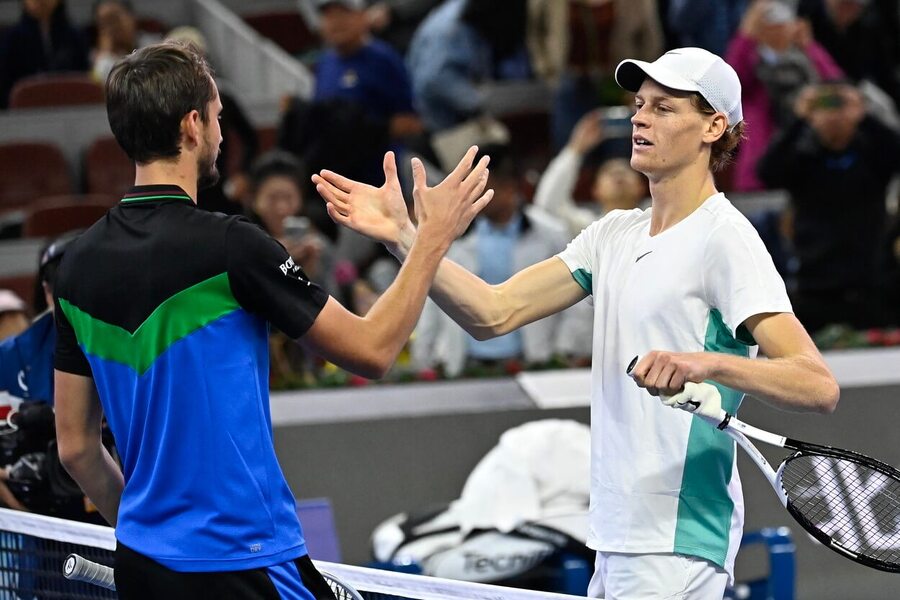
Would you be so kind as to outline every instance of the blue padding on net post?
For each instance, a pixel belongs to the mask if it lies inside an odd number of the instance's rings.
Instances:
[[[340,563],[342,558],[337,530],[334,519],[333,510],[329,499],[324,498],[296,500],[297,514],[299,518],[310,557],[317,560]]]
[[[766,528],[745,533],[742,539],[741,547],[757,544],[766,544],[769,563],[769,574],[766,578],[742,584],[743,589],[751,591],[749,596],[729,596],[746,598],[750,600],[794,600],[796,572],[795,559],[795,546],[790,535],[790,530],[786,526],[776,528]]]
[[[580,557],[565,553],[561,558],[561,563],[560,567],[561,574],[558,584],[558,588],[553,591],[578,596],[585,596],[593,571],[594,565]]]

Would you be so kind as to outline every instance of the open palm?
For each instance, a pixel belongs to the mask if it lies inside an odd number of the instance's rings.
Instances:
[[[327,204],[327,212],[333,220],[377,241],[388,244],[399,243],[402,230],[410,224],[408,212],[399,183],[394,153],[387,152],[384,158],[383,167],[385,175],[385,183],[378,187],[355,181],[328,170],[324,170],[311,178],[318,192]]]

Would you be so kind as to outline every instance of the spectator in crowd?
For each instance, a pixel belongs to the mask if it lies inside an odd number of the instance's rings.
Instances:
[[[669,0],[667,12],[667,24],[674,37],[673,44],[678,47],[700,47],[721,56],[725,54],[729,42],[738,28],[751,0]]]
[[[274,150],[260,156],[250,169],[250,195],[249,208],[251,219],[282,244],[309,277],[332,295],[337,295],[333,263],[333,249],[329,241],[315,230],[308,218],[301,215],[304,211],[303,184],[305,178],[300,162],[290,153],[280,150]],[[314,358],[280,330],[272,329],[269,338],[270,362],[270,383],[275,388],[294,387],[314,383],[317,371]]]
[[[477,0],[447,0],[444,4],[430,13],[417,30],[411,42],[407,58],[416,106],[427,128],[434,133],[445,130],[485,113],[484,98],[477,86],[491,80],[525,75],[521,70],[514,66],[525,53],[526,0],[507,0],[488,2]]]
[[[322,53],[316,68],[315,102],[324,103],[335,101],[351,103],[359,107],[367,119],[384,125],[392,147],[378,147],[372,149],[373,158],[367,166],[367,183],[381,183],[381,158],[387,149],[398,150],[397,142],[422,133],[422,123],[413,108],[412,91],[408,75],[401,55],[386,43],[371,36],[364,0],[319,0],[321,35],[327,49]]]
[[[69,243],[78,236],[78,231],[58,237],[44,248],[40,255],[34,302],[35,311],[38,316],[17,335],[6,340],[0,347],[0,390],[6,391],[16,398],[24,400],[36,400],[53,405],[53,373],[52,358],[56,340],[52,309],[52,292],[59,263]]]
[[[382,182],[381,162],[385,151],[392,148],[397,151],[407,139],[421,132],[423,125],[413,109],[411,83],[401,56],[386,43],[371,38],[364,0],[317,0],[320,20],[320,33],[326,47],[317,66],[314,97],[311,103],[301,99],[294,99],[283,116],[278,135],[278,145],[298,156],[312,172],[327,168],[354,174],[354,178],[376,185]],[[337,230],[321,209],[314,217],[317,228],[336,240]],[[310,184],[306,191],[314,193]]]
[[[258,151],[258,134],[229,88],[229,83],[218,76],[216,80],[223,109],[221,114],[220,125],[223,131],[223,138],[216,164],[220,177],[215,183],[199,191],[198,206],[205,210],[233,215],[245,213],[244,201],[249,193],[249,171]],[[202,33],[194,27],[184,26],[175,28],[166,35],[166,40],[174,40],[192,44],[206,56],[207,52],[207,42]]]
[[[416,29],[429,12],[440,4],[442,0],[377,0],[371,4],[367,10],[367,15],[372,31],[380,38],[387,42],[403,55],[405,55]]]
[[[810,22],[815,39],[825,48],[848,77],[857,82],[867,80],[879,87],[892,98],[896,106],[900,108],[900,76],[897,71],[900,53],[900,9],[896,0],[801,0],[798,7],[798,14]]]
[[[284,151],[275,150],[260,156],[250,169],[250,182],[251,194],[250,209],[253,220],[283,245],[294,260],[310,278],[331,293],[336,289],[333,280],[331,248],[326,238],[316,231],[308,218],[302,215],[304,207],[302,184],[305,179],[300,162],[292,155]]]
[[[28,327],[28,320],[25,303],[15,292],[5,289],[0,289],[0,341],[17,335],[23,331]]]
[[[491,284],[501,283],[517,272],[549,257],[563,249],[567,238],[563,227],[543,219],[532,219],[526,212],[520,192],[517,170],[508,148],[487,146],[480,151],[492,157],[488,186],[496,192],[491,202],[474,222],[468,233],[452,246],[447,256]],[[428,300],[412,340],[412,359],[418,368],[440,367],[446,375],[453,377],[467,371],[496,368],[502,373],[520,369],[522,365],[544,363],[560,354],[590,356],[590,334],[580,348],[571,348],[572,332],[590,330],[591,311],[579,314],[583,319],[577,327],[563,325],[567,318],[577,318],[566,312],[534,323],[514,332],[486,341],[477,341],[451,320],[433,301]]]
[[[531,0],[529,5],[528,46],[535,72],[556,89],[552,120],[553,141],[556,149],[565,145],[574,125],[583,115],[597,106],[624,104],[628,95],[614,83],[613,72],[619,61],[629,56],[651,61],[663,51],[663,38],[656,0]]]
[[[136,49],[160,41],[160,36],[139,30],[137,20],[130,0],[99,0],[94,3],[93,12],[94,27],[96,31],[95,45],[91,53],[92,73],[96,80],[104,84],[112,67],[118,59]]]
[[[604,160],[596,171],[590,193],[592,202],[586,206],[577,206],[574,196],[584,157],[604,140],[604,135],[601,110],[594,110],[582,117],[573,129],[568,143],[547,167],[537,187],[534,198],[535,207],[560,220],[566,225],[570,238],[577,235],[597,219],[612,210],[619,209],[628,210],[637,208],[646,196],[646,180],[643,175],[633,170],[627,158],[611,157]]]
[[[738,191],[751,191],[764,189],[755,172],[756,164],[774,133],[792,119],[792,102],[805,85],[841,77],[842,72],[825,50],[812,39],[808,26],[797,19],[794,10],[786,4],[776,0],[755,0],[748,9],[737,33],[729,46],[726,61],[733,66],[741,80],[744,115],[753,135],[742,145],[735,162],[733,188]]]
[[[393,150],[400,158],[400,165],[409,163],[403,157],[408,144],[415,144],[415,138],[423,133],[423,125],[413,106],[412,86],[402,57],[386,42],[372,37],[364,0],[317,0],[320,20],[320,34],[325,45],[316,69],[315,91],[312,103],[297,99],[293,101],[280,126],[279,146],[299,156],[312,172],[326,168],[353,174],[354,178],[377,186],[383,182],[382,160],[386,151]],[[386,254],[380,246],[350,231],[342,231],[339,240],[333,223],[324,213],[324,205],[317,203],[306,213],[317,229],[334,240],[336,245],[335,255],[340,261],[345,300],[352,301],[350,296],[358,277],[367,278],[369,267]],[[309,185],[304,191],[315,193]]]
[[[0,438],[0,504],[12,509],[35,512],[88,522],[101,523],[102,519],[86,502],[83,494],[60,466],[54,438],[53,415],[53,358],[56,339],[52,295],[60,262],[69,244],[80,235],[80,230],[62,235],[48,243],[40,254],[34,308],[38,316],[25,331],[0,343],[0,392],[8,393],[15,401],[11,408],[14,414],[4,416],[17,425],[15,430],[5,430]],[[113,444],[108,430],[104,430],[104,441],[111,449]]]
[[[885,200],[889,182],[900,170],[900,136],[866,113],[861,94],[854,86],[843,83],[829,83],[806,87],[795,101],[796,120],[777,135],[759,162],[759,176],[767,186],[789,190],[794,214],[794,248],[798,259],[797,286],[792,302],[798,317],[811,332],[831,323],[844,323],[860,328],[885,325],[890,319],[885,305],[884,282],[885,274],[884,253],[887,217]]]
[[[22,0],[23,11],[20,20],[0,36],[0,109],[8,106],[10,92],[17,80],[39,73],[89,71],[87,44],[79,31],[70,21],[63,0]]]

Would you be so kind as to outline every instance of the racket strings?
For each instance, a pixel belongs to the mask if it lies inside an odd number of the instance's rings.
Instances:
[[[334,595],[336,600],[363,600],[361,594],[352,587],[338,578],[336,576],[326,572],[320,572]]]
[[[873,468],[852,460],[826,456],[801,454],[787,459],[782,472],[782,484],[792,507],[814,527],[828,535],[852,552],[893,565],[900,565],[900,481]]]

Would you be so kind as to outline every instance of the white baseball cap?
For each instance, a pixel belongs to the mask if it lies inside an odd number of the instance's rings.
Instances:
[[[17,294],[10,290],[4,289],[0,289],[0,313],[11,312],[23,312],[26,310],[26,306],[24,302]]]
[[[621,62],[616,68],[615,75],[616,82],[623,88],[636,93],[647,76],[661,85],[675,90],[697,92],[717,111],[726,115],[730,130],[743,120],[741,101],[741,86],[740,81],[734,69],[718,56],[701,48],[688,47],[671,50],[652,62],[629,59]]]

